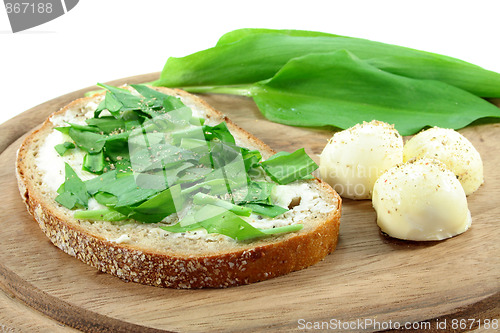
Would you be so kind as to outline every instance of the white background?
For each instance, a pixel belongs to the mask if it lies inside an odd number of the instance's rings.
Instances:
[[[301,29],[321,31],[391,43],[444,54],[462,59],[500,73],[500,0],[451,1],[428,0],[412,1],[313,1],[292,1],[254,0],[250,1],[124,0],[80,0],[77,6],[65,15],[45,24],[20,33],[12,34],[5,10],[0,9],[0,123],[38,104],[66,93],[101,82],[134,75],[160,71],[169,56],[181,56],[213,46],[221,34],[234,29],[248,27]]]

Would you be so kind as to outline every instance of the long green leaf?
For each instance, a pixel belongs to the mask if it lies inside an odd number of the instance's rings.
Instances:
[[[303,225],[299,224],[269,229],[260,229],[256,228],[232,212],[228,211],[223,208],[209,205],[204,205],[199,211],[194,214],[199,217],[190,217],[188,223],[181,223],[171,226],[160,227],[161,229],[172,232],[184,232],[196,229],[202,227],[209,233],[216,233],[228,236],[238,241],[246,241],[252,239],[264,237],[271,235],[298,231],[302,229]]]
[[[77,219],[84,219],[92,221],[119,221],[123,220],[127,218],[127,216],[109,208],[104,209],[94,210],[83,211],[79,211],[75,212],[74,217]]]
[[[243,205],[245,207],[250,209],[255,213],[261,215],[267,216],[273,218],[283,214],[289,210],[280,206],[276,205],[258,204],[248,203]]]
[[[313,31],[304,30],[286,29],[276,29],[254,28],[244,28],[231,31],[221,36],[216,45],[216,46],[220,46],[225,44],[229,44],[237,41],[245,37],[250,35],[261,34],[280,34],[289,36],[302,37],[346,37],[342,36],[328,33]]]
[[[230,43],[224,42],[218,46],[180,58],[169,58],[164,67],[159,80],[153,84],[159,86],[180,87],[219,86],[248,84],[271,78],[291,59],[313,53],[328,53],[345,49],[378,68],[392,73],[413,78],[438,80],[460,88],[482,97],[500,97],[500,74],[487,70],[475,65],[450,57],[389,44],[351,37],[300,37],[277,33],[258,33],[248,35]],[[227,37],[227,41],[233,40]]]
[[[412,79],[385,72],[357,58],[346,50],[328,54],[313,54],[291,60],[271,80],[258,84],[252,88],[253,97],[259,108],[269,120],[285,124],[300,126],[321,126],[330,125],[342,128],[347,128],[361,122],[375,119],[393,124],[402,135],[413,134],[428,125],[457,129],[465,126],[477,119],[485,117],[500,117],[500,110],[491,103],[462,90],[438,81]]]
[[[238,215],[245,216],[250,216],[251,212],[251,209],[244,207],[236,205],[228,201],[212,196],[199,192],[193,196],[193,203],[195,204],[202,205],[207,204],[221,207]]]

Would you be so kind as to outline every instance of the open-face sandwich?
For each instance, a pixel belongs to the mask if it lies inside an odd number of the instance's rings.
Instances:
[[[102,85],[107,91],[79,99],[53,114],[37,129],[26,137],[18,152],[16,168],[20,192],[28,209],[52,243],[67,253],[100,270],[126,280],[155,286],[183,288],[226,287],[264,280],[307,267],[319,261],[336,248],[342,200],[330,186],[313,177],[311,173],[317,166],[302,149],[295,152],[274,154],[273,150],[197,97],[183,91],[139,85],[123,88]]]

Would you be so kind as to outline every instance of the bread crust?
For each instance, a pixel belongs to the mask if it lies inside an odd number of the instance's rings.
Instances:
[[[314,180],[322,193],[337,203],[337,208],[326,214],[322,221],[313,228],[283,235],[272,237],[227,251],[199,255],[162,252],[126,244],[118,244],[98,235],[90,233],[76,223],[70,222],[58,204],[47,199],[35,187],[34,167],[30,165],[28,155],[33,149],[33,145],[40,140],[52,130],[53,125],[48,118],[40,127],[25,138],[18,152],[16,163],[16,173],[20,192],[29,212],[52,243],[65,252],[98,269],[127,281],[132,281],[148,285],[175,288],[219,288],[245,284],[265,280],[305,268],[318,262],[335,249],[338,239],[341,210],[341,198],[329,185],[317,179]],[[245,138],[260,150],[267,157],[275,152],[256,137],[234,124],[231,120],[199,98],[184,91],[163,88],[159,91],[191,99],[196,105],[207,110],[207,116],[226,121],[232,133],[238,133],[238,138]],[[94,97],[77,99],[56,113],[61,114],[72,108],[83,106]]]

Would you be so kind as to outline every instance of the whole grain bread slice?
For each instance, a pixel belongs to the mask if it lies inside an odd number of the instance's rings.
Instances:
[[[302,182],[326,205],[299,212],[293,208],[283,216],[299,221],[304,226],[302,230],[247,242],[238,242],[221,235],[216,235],[208,239],[173,236],[153,224],[131,223],[93,222],[75,219],[72,211],[60,205],[54,199],[58,194],[44,182],[44,174],[37,162],[44,141],[62,119],[76,119],[86,116],[89,104],[98,102],[104,96],[97,94],[93,96],[76,100],[53,114],[37,129],[26,137],[19,149],[16,162],[16,172],[20,192],[29,212],[52,243],[67,253],[100,270],[125,280],[156,286],[178,288],[218,288],[251,283],[268,279],[302,269],[318,262],[335,249],[338,239],[341,208],[341,199],[329,185],[317,179]],[[156,88],[164,93],[179,97],[187,106],[201,111],[208,122],[215,123],[225,121],[240,146],[259,150],[265,158],[275,152],[261,141],[236,125],[232,121],[199,98],[184,91],[164,88]]]

